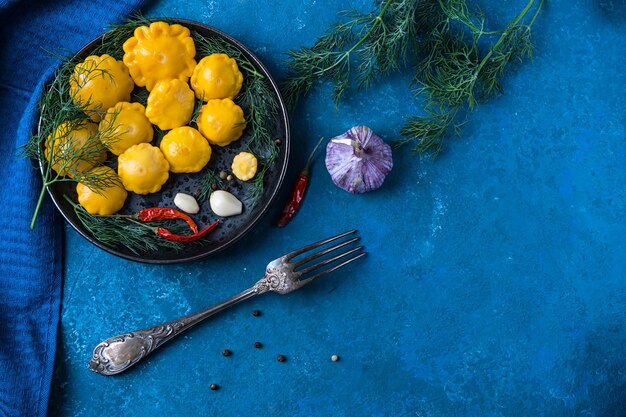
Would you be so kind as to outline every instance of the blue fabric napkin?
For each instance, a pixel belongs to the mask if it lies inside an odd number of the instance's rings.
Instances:
[[[37,118],[37,102],[46,79],[50,77],[59,61],[51,56],[77,52],[80,48],[106,29],[107,24],[121,21],[144,5],[145,0],[129,0],[121,1],[93,0],[88,2],[76,0],[55,1],[11,0],[0,0],[0,176],[2,184],[0,193],[0,416],[46,416],[53,367],[60,308],[62,280],[62,222],[54,210],[48,196],[34,230],[29,229],[30,219],[36,204],[41,185],[39,173],[30,161],[21,159],[19,147],[25,143],[33,131]]]

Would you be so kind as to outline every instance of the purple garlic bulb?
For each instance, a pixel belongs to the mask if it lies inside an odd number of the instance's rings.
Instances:
[[[349,192],[358,194],[377,189],[382,185],[387,174],[391,171],[393,164],[391,147],[387,144],[367,126],[356,126],[339,136],[332,138],[327,145],[326,156],[326,166],[334,183],[339,187]]]

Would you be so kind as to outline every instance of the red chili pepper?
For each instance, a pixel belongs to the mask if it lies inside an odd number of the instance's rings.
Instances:
[[[195,222],[186,214],[182,212],[175,209],[169,208],[148,208],[141,210],[138,214],[140,222],[146,222],[162,220],[175,219],[179,219],[183,220],[188,224],[191,229],[193,233],[198,233],[198,228]]]
[[[292,191],[279,219],[277,226],[280,227],[284,227],[295,215],[301,204],[308,186],[309,178],[309,170],[312,159],[323,140],[323,138],[321,138],[309,156],[304,168],[298,175]]]
[[[215,229],[219,224],[219,220],[214,222],[205,228],[191,235],[181,235],[175,234],[166,229],[160,227],[156,229],[157,235],[165,239],[172,241],[185,243],[195,241],[207,235]]]

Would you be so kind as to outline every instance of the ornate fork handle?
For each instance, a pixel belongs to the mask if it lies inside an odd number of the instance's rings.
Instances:
[[[357,237],[347,237],[357,232],[352,230],[298,249],[271,261],[267,266],[264,276],[252,287],[226,300],[193,314],[150,328],[112,337],[97,345],[88,366],[92,371],[104,375],[114,375],[124,371],[141,360],[166,342],[207,318],[225,309],[251,297],[271,291],[281,294],[287,294],[300,288],[317,279],[366,255],[362,246],[347,248],[360,239]],[[347,239],[291,262],[294,258],[343,238]],[[311,264],[314,259],[322,258],[316,263]]]
[[[107,339],[96,346],[88,366],[92,371],[104,375],[114,375],[124,371],[144,358],[166,342],[198,323],[219,312],[249,298],[265,292],[257,285],[221,302],[197,312],[175,320],[156,326],[145,329],[119,335]]]

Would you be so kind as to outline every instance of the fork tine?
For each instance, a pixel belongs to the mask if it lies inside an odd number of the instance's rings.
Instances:
[[[300,260],[293,262],[293,267],[296,268],[309,262],[319,257],[348,245],[357,241],[361,239],[358,236],[343,242],[336,245],[322,250],[306,257]]]
[[[350,230],[352,231],[345,232],[336,236],[322,240],[299,249],[292,251],[282,257],[289,261],[294,257],[305,252],[336,240],[348,235],[352,234],[357,232],[357,230]]]
[[[297,271],[299,275],[304,275],[317,269],[321,267],[336,261],[350,255],[363,249],[365,246],[359,246],[350,250],[339,254],[331,258],[326,259],[313,265],[306,267],[299,271]]]
[[[340,268],[347,265],[352,262],[367,255],[367,252],[362,252],[357,255],[329,268],[329,269],[322,271],[309,278],[303,279],[299,281],[300,286],[303,286],[319,278]]]

